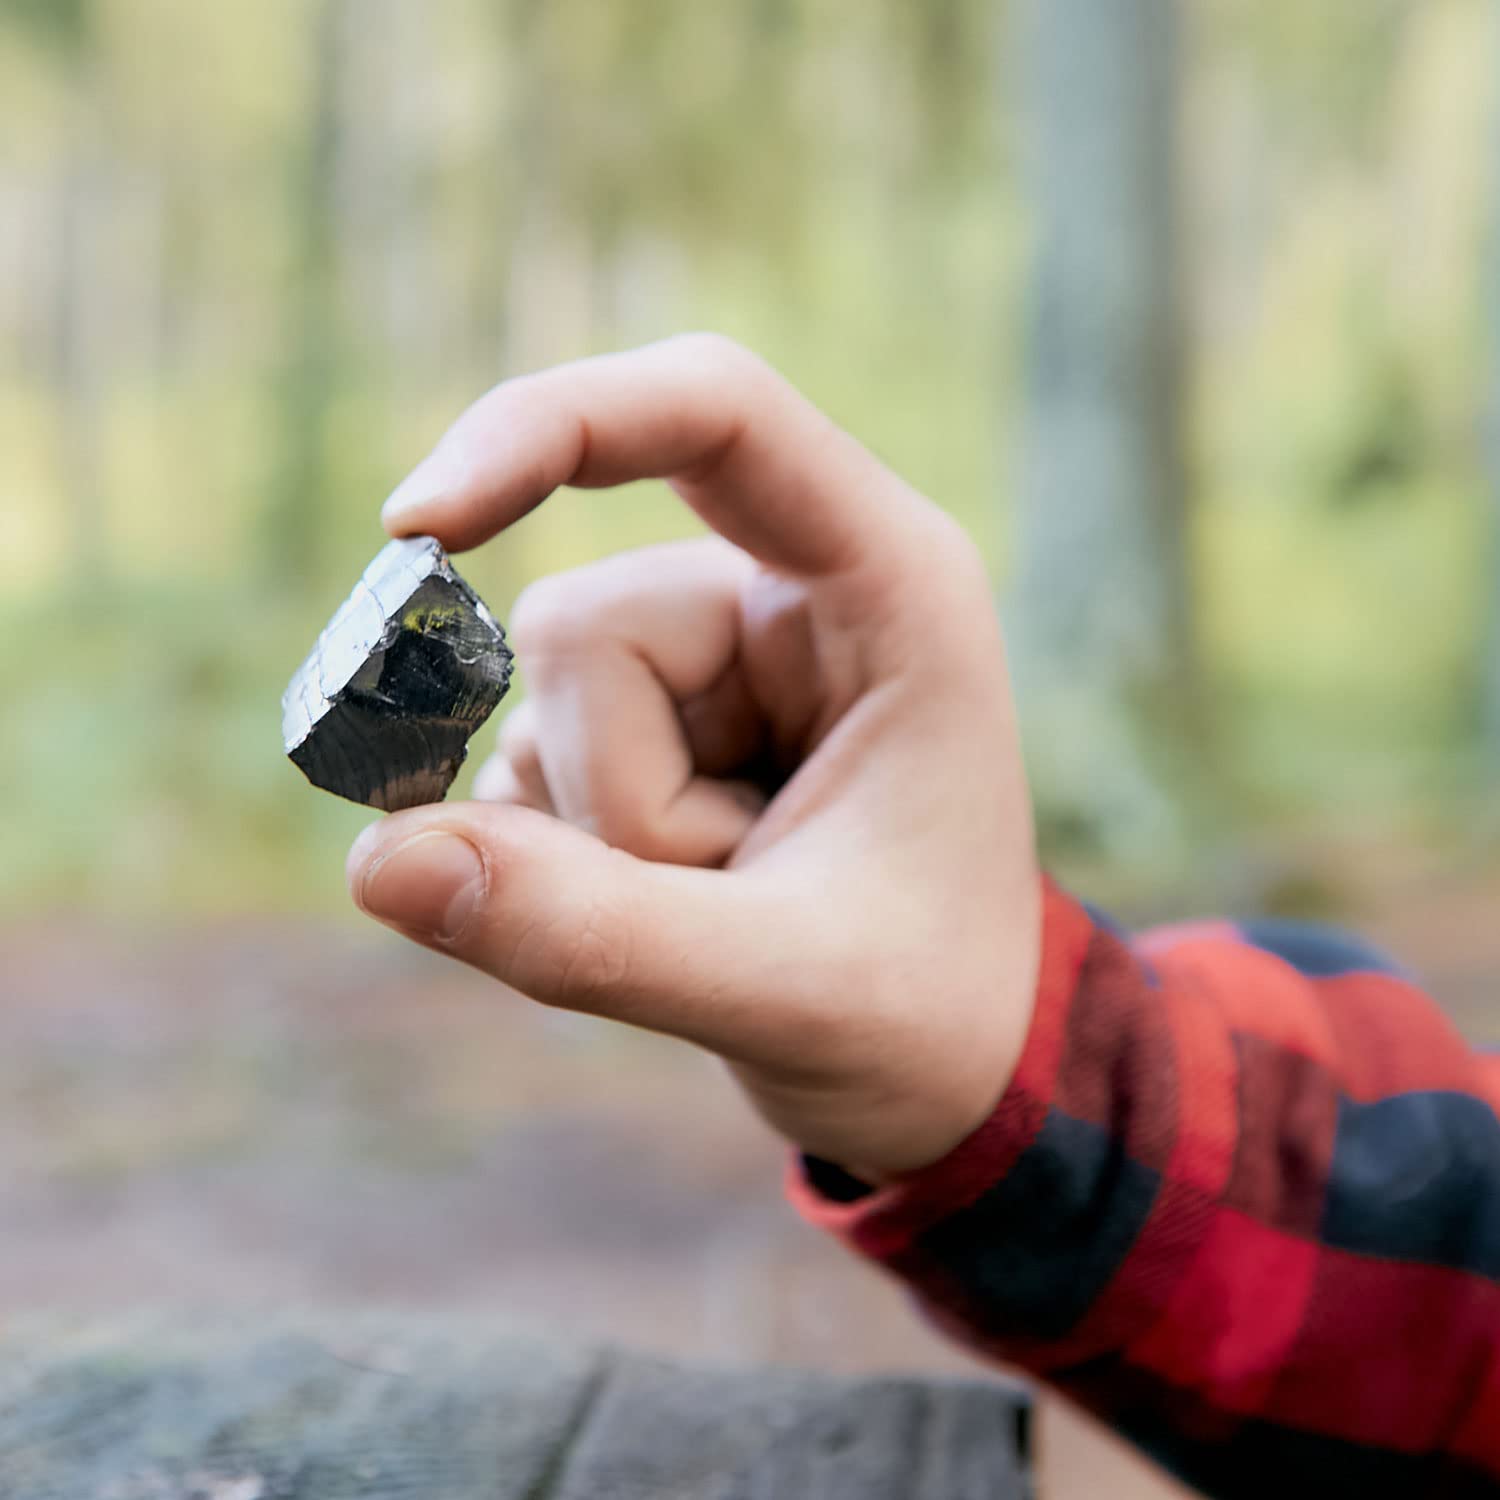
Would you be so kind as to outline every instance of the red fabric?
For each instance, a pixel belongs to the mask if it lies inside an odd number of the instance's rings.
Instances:
[[[990,1118],[944,1160],[891,1186],[830,1188],[823,1163],[795,1163],[788,1189],[802,1213],[909,1283],[938,1325],[988,1355],[1035,1372],[1101,1415],[1178,1473],[1213,1495],[1263,1494],[1267,1485],[1319,1486],[1319,1493],[1485,1495],[1500,1484],[1500,1061],[1469,1050],[1430,999],[1376,955],[1336,934],[1275,924],[1206,923],[1161,930],[1134,944],[1049,883],[1035,1016],[1018,1070]]]

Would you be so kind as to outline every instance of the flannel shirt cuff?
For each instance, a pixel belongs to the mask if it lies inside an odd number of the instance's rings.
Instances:
[[[856,1251],[880,1262],[898,1257],[926,1231],[973,1204],[1012,1170],[1037,1137],[1053,1097],[1063,1054],[1068,1009],[1092,941],[1093,925],[1083,908],[1047,879],[1043,882],[1041,958],[1033,1016],[1023,1052],[1011,1082],[986,1120],[939,1161],[876,1188],[866,1184],[834,1164],[797,1153],[788,1165],[787,1195],[803,1218],[838,1237]]]

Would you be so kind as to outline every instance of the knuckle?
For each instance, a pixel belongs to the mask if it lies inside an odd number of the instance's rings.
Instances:
[[[565,643],[576,630],[578,611],[573,607],[575,592],[570,574],[548,576],[529,584],[517,598],[510,613],[509,632],[518,652],[533,654]]]
[[[927,511],[933,543],[942,558],[950,567],[967,575],[983,570],[984,564],[980,551],[967,529],[949,512],[935,503],[929,502]]]
[[[917,570],[923,577],[924,588],[929,588],[933,576],[943,579],[943,596],[948,600],[962,600],[966,606],[978,595],[988,601],[992,590],[992,582],[984,556],[965,527],[949,513],[936,505],[927,503],[922,528],[923,551],[922,566]]]
[[[612,848],[643,859],[658,859],[664,854],[664,845],[653,819],[643,813],[633,799],[616,796],[598,796],[591,832]]]
[[[525,703],[508,715],[501,725],[497,737],[497,746],[503,757],[513,760],[533,756],[537,753],[537,730],[534,713],[529,711],[530,705]]]
[[[528,375],[508,379],[491,387],[470,404],[453,423],[440,441],[439,448],[446,448],[453,454],[468,453],[485,444],[491,434],[530,424],[535,399],[530,386],[535,377]]]
[[[530,371],[504,379],[492,387],[471,407],[471,413],[476,419],[491,423],[501,419],[514,421],[524,419],[543,401],[545,393],[542,383],[547,371]]]
[[[935,505],[927,504],[917,525],[908,533],[890,578],[890,604],[915,628],[908,643],[914,648],[919,641],[943,641],[961,657],[966,658],[977,640],[989,638],[975,634],[979,620],[992,621],[996,611],[994,584],[982,552],[960,523]]]
[[[942,541],[947,565],[957,580],[988,595],[992,586],[989,569],[981,550],[965,527],[945,511],[939,511],[943,536]]]
[[[509,800],[514,790],[515,778],[509,761],[503,753],[489,756],[481,765],[476,773],[473,784],[473,795],[476,800],[494,802]]]
[[[696,541],[621,553],[529,584],[519,595],[510,613],[510,633],[518,650],[532,654],[599,645],[602,641],[630,634],[649,610],[648,602],[664,592],[664,580],[685,576],[684,566],[707,554]]]
[[[716,378],[755,379],[763,376],[768,368],[760,358],[744,346],[726,335],[713,331],[696,331],[676,336],[671,342],[682,356],[706,376]]]

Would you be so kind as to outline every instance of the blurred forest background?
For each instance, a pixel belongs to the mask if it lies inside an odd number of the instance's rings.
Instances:
[[[1500,1035],[1500,862],[1492,856],[1500,782],[1500,464],[1500,0],[151,0],[0,0],[0,818],[0,1315],[51,1305],[116,1310],[163,1299],[409,1304],[707,1356],[874,1368],[971,1369],[916,1325],[902,1298],[796,1222],[778,1201],[779,1151],[712,1070],[672,1044],[507,1002],[489,982],[360,922],[343,893],[343,853],[370,813],[310,790],[282,755],[278,698],[289,674],[380,543],[379,503],[466,403],[507,374],[700,326],[746,341],[966,525],[987,553],[1011,634],[1049,857],[1085,889],[1134,915],[1266,904],[1353,920],[1410,961],[1474,1038]],[[694,527],[661,486],[562,496],[462,564],[500,616],[534,576]],[[1049,1496],[1165,1494],[1050,1409],[1042,1422]]]
[[[1496,9],[1488,0],[1033,0],[595,4],[595,0],[0,0],[0,702],[0,757],[12,790],[0,833],[0,910],[213,911],[341,908],[340,858],[363,813],[307,791],[279,752],[277,698],[308,642],[379,544],[378,503],[464,404],[505,374],[702,325],[743,339],[968,525],[991,557],[1027,689],[1030,750],[1058,856],[1190,869],[1237,841],[1353,827],[1443,835],[1471,820],[1494,736],[1492,509],[1483,433],[1500,359],[1490,226],[1500,189]],[[549,505],[466,566],[499,614],[535,575],[694,526],[659,486]]]

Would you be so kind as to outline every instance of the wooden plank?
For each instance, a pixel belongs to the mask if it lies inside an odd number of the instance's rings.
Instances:
[[[1025,1456],[1017,1439],[1027,1412],[1025,1393],[1007,1383],[853,1379],[798,1371],[701,1369],[650,1358],[424,1322],[322,1319],[266,1327],[243,1320],[170,1325],[144,1318],[100,1327],[37,1324],[11,1331],[0,1343],[0,1493],[40,1500],[582,1500],[1018,1500],[1027,1493]]]
[[[607,1362],[577,1435],[564,1457],[555,1489],[556,1500],[593,1500],[606,1495],[627,1500],[678,1494],[714,1500],[929,1500],[993,1500],[1025,1493],[1016,1439],[1019,1393],[1011,1386],[889,1378],[852,1380],[785,1370],[717,1371],[679,1367],[655,1360],[620,1359]]]

